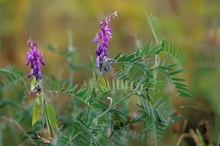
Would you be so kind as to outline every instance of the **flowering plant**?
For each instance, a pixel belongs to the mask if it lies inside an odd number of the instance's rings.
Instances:
[[[100,39],[100,43],[97,45],[96,52],[96,68],[100,70],[104,69],[104,71],[108,71],[110,68],[110,61],[113,61],[113,59],[108,57],[108,43],[109,41],[112,37],[112,28],[109,28],[108,25],[109,21],[110,23],[112,16],[114,19],[117,15],[117,11],[115,11],[115,12],[104,17],[103,21],[100,24],[100,28],[101,28],[99,32],[95,34],[95,37],[92,42],[95,44],[99,41],[97,40]]]
[[[30,49],[26,55],[26,64],[31,66],[30,72],[28,78],[33,77],[30,93],[38,92],[33,102],[22,110],[30,113],[30,106],[33,112],[24,116],[24,118],[31,117],[32,123],[31,132],[27,132],[21,128],[26,140],[21,144],[25,145],[30,144],[34,145],[45,144],[64,146],[72,145],[76,146],[91,145],[89,146],[114,145],[128,145],[132,139],[141,145],[163,145],[162,140],[167,128],[175,122],[181,119],[181,116],[174,116],[175,110],[160,97],[165,94],[163,90],[168,81],[175,91],[177,96],[190,97],[187,86],[185,84],[185,79],[177,76],[183,72],[182,65],[185,58],[184,53],[179,49],[175,52],[175,48],[170,44],[170,48],[166,39],[157,30],[157,22],[155,17],[151,15],[147,17],[156,41],[154,45],[150,43],[143,45],[140,40],[136,39],[136,45],[133,52],[126,54],[119,52],[112,58],[108,57],[109,41],[112,37],[112,29],[107,26],[113,17],[117,17],[117,12],[106,15],[100,24],[100,28],[99,32],[95,34],[95,37],[92,42],[98,44],[95,51],[96,59],[95,68],[91,70],[96,76],[87,82],[81,87],[73,83],[72,78],[64,80],[53,79],[43,78],[40,64],[45,65],[42,55],[38,49],[38,44],[29,38],[27,42]],[[62,108],[58,107],[53,108],[53,104],[49,100],[48,95],[54,98],[59,94],[63,96],[68,96],[72,97],[68,104],[65,105],[71,110],[71,114],[67,116],[59,112]],[[0,72],[5,73],[7,77],[16,81],[19,79],[26,90],[28,85],[25,75],[16,71],[12,68],[5,68],[0,70]],[[66,58],[71,71],[83,67],[72,65],[67,56],[71,56],[75,52],[71,51],[63,52],[59,50],[60,55]],[[132,106],[135,110],[131,111],[131,99],[136,103]],[[167,55],[167,58],[161,59],[161,53]],[[38,133],[42,131],[48,135],[42,136]],[[139,127],[139,131],[133,127]],[[47,50],[58,50],[53,48]],[[101,73],[105,71],[105,76]],[[46,127],[48,131],[44,131]]]
[[[35,91],[40,91],[41,89],[42,76],[40,62],[44,67],[45,63],[43,59],[42,55],[38,50],[38,46],[37,42],[33,42],[31,38],[32,37],[30,37],[27,42],[28,46],[31,49],[27,52],[26,56],[27,62],[26,60],[26,65],[30,64],[31,62],[31,69],[29,75],[26,77],[30,78],[32,75],[34,78],[35,84],[31,89],[30,93],[37,92]]]

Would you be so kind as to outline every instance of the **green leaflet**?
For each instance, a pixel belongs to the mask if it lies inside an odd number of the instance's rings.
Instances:
[[[65,81],[64,81],[61,87],[60,92],[62,93],[64,90],[66,83]]]
[[[57,80],[55,83],[55,90],[58,91],[59,87]]]
[[[38,104],[39,99],[37,97],[34,101],[34,102],[32,110],[32,125],[34,125],[38,120],[39,119],[40,107]]]
[[[103,88],[107,91],[109,91],[109,87],[108,87],[104,77],[102,76],[104,75],[100,75],[99,81]]]
[[[88,90],[87,88],[82,88],[76,92],[75,95],[76,96],[81,97],[81,98],[86,95],[88,95],[85,93],[89,91]]]
[[[180,94],[178,95],[184,97],[189,97],[190,99],[191,95],[191,94],[182,90],[178,90],[176,91]]]
[[[123,61],[126,57],[128,55],[123,55],[116,61],[119,62],[123,62]]]
[[[30,89],[31,91],[35,89],[34,88],[36,83],[36,78],[33,78],[31,82],[31,86]]]
[[[138,57],[136,57],[132,58],[129,62],[134,62],[141,58],[139,55]]]
[[[114,60],[116,60],[120,57],[121,53],[122,52],[119,52],[115,55]]]
[[[72,82],[71,82],[66,90],[66,92],[70,91],[72,88]]]
[[[73,94],[73,93],[76,89],[78,86],[79,85],[75,85],[74,87],[69,88],[64,92],[67,94]],[[72,83],[71,82],[71,84],[72,84]]]
[[[169,74],[170,76],[175,75],[183,71],[184,70],[176,70],[178,71],[170,72]]]
[[[56,120],[56,114],[52,105],[50,105],[52,104],[48,102],[47,105],[48,118],[50,122],[50,123],[53,127],[58,128]]]
[[[171,78],[171,80],[178,81],[186,81],[186,79],[180,78]]]
[[[50,90],[53,90],[54,86],[54,82],[50,82]]]

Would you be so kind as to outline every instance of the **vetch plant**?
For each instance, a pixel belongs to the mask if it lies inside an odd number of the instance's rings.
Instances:
[[[33,42],[31,38],[32,37],[30,37],[27,42],[28,46],[31,49],[27,52],[26,57],[27,60],[26,65],[31,64],[31,70],[28,76],[29,79],[32,75],[33,76],[33,80],[32,78],[30,93],[32,93],[37,92],[35,101],[34,102],[32,112],[32,125],[33,125],[38,121],[39,117],[40,109],[44,116],[48,130],[48,131],[51,135],[52,139],[53,137],[53,132],[52,128],[57,128],[56,117],[53,107],[46,98],[45,96],[43,87],[42,82],[42,76],[40,63],[43,65],[45,65],[45,63],[43,59],[42,54],[38,51],[38,47],[37,42]]]
[[[108,26],[111,19],[117,16],[117,11],[105,16],[100,23],[100,28],[99,32],[95,34],[95,37],[92,42],[98,44],[95,51],[96,59],[94,67],[91,71],[94,73],[94,77],[87,81],[80,87],[69,79],[60,80],[45,78],[45,73],[43,80],[40,64],[45,65],[43,58],[37,47],[37,43],[32,41],[31,37],[28,41],[28,45],[30,49],[26,56],[27,60],[26,65],[31,64],[31,70],[28,77],[33,77],[31,85],[30,93],[37,93],[32,106],[32,125],[35,129],[42,120],[43,126],[32,133],[36,135],[35,139],[29,134],[27,138],[31,139],[36,144],[40,142],[49,143],[52,145],[67,146],[79,146],[124,145],[128,145],[135,140],[140,145],[165,145],[162,139],[165,135],[166,129],[175,122],[183,118],[180,116],[174,116],[175,110],[164,100],[163,96],[172,96],[164,93],[165,84],[171,85],[175,90],[177,97],[190,97],[184,78],[178,77],[183,71],[182,64],[185,59],[185,55],[181,49],[176,49],[172,43],[168,43],[158,30],[158,26],[155,16],[151,15],[147,16],[149,24],[154,35],[156,41],[143,45],[139,39],[135,40],[136,45],[133,52],[126,54],[119,52],[111,59],[108,55],[108,45],[109,41],[112,37],[112,29]],[[75,107],[76,110],[71,111],[68,116],[72,118],[65,118],[67,115],[56,114],[52,105],[47,97],[48,94],[55,98],[57,94],[64,95],[71,97],[69,104],[71,108]],[[5,74],[12,81],[7,84],[17,83],[18,78],[27,91],[27,86],[26,77],[22,74],[20,74],[11,67],[0,69],[0,72]],[[37,133],[45,127],[48,129],[49,137],[42,137]],[[64,57],[69,56],[71,52],[59,50],[57,52]],[[81,68],[68,62],[72,70]],[[47,49],[51,51],[58,50],[50,46]],[[134,103],[132,112],[130,106],[132,102]],[[43,118],[39,117],[41,111]],[[22,144],[31,142],[27,140]],[[133,128],[138,126],[140,130]],[[56,110],[61,108],[55,107]]]
[[[109,65],[113,65],[114,67],[109,74],[113,74],[114,78],[110,80],[98,72],[94,73],[99,75],[97,77],[89,82],[88,87],[82,88],[72,95],[88,106],[88,108],[85,116],[76,117],[76,121],[70,124],[65,134],[63,134],[57,144],[64,145],[125,145],[129,144],[129,139],[134,139],[150,145],[164,145],[161,141],[162,138],[165,134],[165,130],[172,124],[183,117],[173,117],[174,111],[171,106],[168,106],[162,98],[158,98],[159,94],[165,86],[165,80],[158,79],[158,74],[161,73],[167,77],[176,90],[177,96],[190,97],[187,87],[184,83],[185,79],[180,78],[175,76],[183,71],[181,65],[184,61],[185,57],[180,49],[176,51],[172,44],[169,48],[167,41],[161,35],[157,28],[156,19],[153,15],[148,16],[148,20],[156,40],[156,45],[154,46],[150,43],[144,45],[138,40],[136,40],[136,47],[134,52],[130,54],[125,54],[117,53],[113,59],[109,59],[107,54],[108,50],[108,42],[111,37],[111,28],[108,28],[108,23],[111,17],[116,15],[114,14],[107,15],[100,24],[101,30],[95,36],[92,43],[97,43],[99,38],[101,40],[96,49],[96,67],[102,74],[102,70],[107,71],[111,69]],[[129,114],[128,110],[129,104],[125,104],[125,101],[129,102],[133,98],[138,98],[137,107],[138,111],[134,113],[134,116],[127,119],[126,118]],[[141,124],[143,125],[142,130],[138,132],[128,128],[134,124]],[[169,59],[161,61],[160,56],[163,52],[168,55]],[[110,100],[110,104],[108,104],[102,100],[106,98]],[[71,88],[69,88],[64,92],[72,92]],[[72,88],[75,92],[75,87]]]

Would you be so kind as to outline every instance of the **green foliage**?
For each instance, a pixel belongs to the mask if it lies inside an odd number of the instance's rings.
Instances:
[[[24,77],[24,73],[23,72],[19,70],[15,70],[14,66],[7,66],[5,67],[0,69],[0,92],[7,89],[11,88],[11,86],[15,86],[14,87],[19,83],[23,83],[24,79],[25,81]],[[3,76],[4,75],[6,76]]]
[[[172,123],[181,119],[181,117],[173,117],[174,111],[172,107],[167,105],[162,98],[155,99],[154,96],[161,92],[164,87],[164,79],[158,79],[159,73],[160,70],[171,82],[178,95],[184,97],[190,97],[187,86],[183,83],[186,80],[177,76],[184,70],[178,68],[182,65],[184,58],[183,52],[179,49],[176,54],[173,45],[171,45],[170,50],[167,46],[167,40],[158,38],[159,31],[155,30],[156,21],[154,16],[149,16],[148,20],[154,34],[157,44],[153,46],[151,42],[144,46],[138,39],[136,42],[137,46],[135,52],[128,54],[117,53],[114,58],[115,61],[110,64],[115,66],[113,72],[114,79],[110,80],[106,80],[103,75],[98,75],[96,80],[92,82],[92,86],[90,86],[96,90],[86,89],[87,88],[80,89],[75,93],[70,94],[71,96],[79,99],[88,106],[87,116],[91,116],[91,110],[99,116],[87,117],[85,123],[92,123],[87,125],[83,124],[86,128],[82,129],[81,124],[74,122],[74,124],[69,126],[68,132],[62,136],[62,144],[67,144],[68,146],[71,142],[75,145],[84,145],[85,143],[90,144],[94,141],[93,136],[99,137],[99,134],[91,135],[88,131],[92,132],[96,124],[102,123],[103,127],[105,127],[111,123],[110,135],[108,139],[117,145],[124,145],[125,143],[119,140],[123,137],[125,140],[130,130],[126,126],[140,122],[144,123],[144,127],[140,135],[145,135],[138,139],[138,140],[145,143],[146,142],[152,145],[163,145],[161,140],[164,135],[166,130]],[[121,112],[116,108],[127,99],[137,97],[138,99],[137,107],[141,108],[137,112],[136,117],[128,121],[125,120],[126,114]],[[109,106],[101,101],[106,96],[110,97],[111,99],[120,98],[122,99],[112,104],[111,101]],[[164,53],[167,54],[167,61],[160,62],[160,54]],[[73,133],[80,130],[87,134],[84,139],[80,138],[81,134]],[[65,81],[61,86],[59,92],[66,93],[64,89]],[[105,121],[104,117],[108,118],[112,122]],[[106,131],[100,129],[100,133],[104,134]],[[101,109],[105,112],[96,112]],[[69,137],[73,137],[71,141],[70,141]],[[95,95],[94,99],[91,94]],[[94,122],[98,119],[98,123]],[[70,87],[68,90],[72,90]]]
[[[170,105],[168,107],[162,98],[160,98],[153,103],[147,102],[145,106],[144,104],[138,105],[138,106],[142,109],[138,111],[143,114],[142,115],[138,120],[139,120],[145,123],[145,127],[143,130],[146,134],[150,139],[150,145],[164,145],[160,142],[161,138],[165,135],[165,130],[174,122],[172,117],[175,112]]]
[[[189,90],[186,85],[183,76],[182,62],[186,59],[181,49],[176,50],[172,43],[169,44],[162,36],[158,26],[157,25],[156,16],[150,15],[147,18],[155,38],[156,43],[151,42],[143,45],[141,41],[136,39],[136,47],[134,51],[128,54],[117,53],[114,57],[114,61],[111,64],[112,68],[109,74],[101,74],[94,70],[94,78],[86,82],[81,86],[73,83],[71,78],[64,80],[57,80],[56,78],[48,79],[47,77],[42,86],[40,82],[40,89],[33,103],[32,114],[32,126],[37,127],[42,120],[42,127],[46,126],[48,132],[52,138],[52,142],[48,137],[44,139],[34,132],[38,138],[33,142],[37,144],[40,140],[46,143],[50,143],[54,145],[73,145],[77,146],[88,145],[92,146],[109,145],[127,145],[131,139],[135,140],[143,144],[158,146],[164,145],[162,140],[165,135],[167,128],[175,122],[183,118],[174,116],[175,111],[163,98],[165,86],[168,80],[178,96],[185,97],[190,97]],[[69,105],[71,105],[72,113],[78,113],[70,115],[70,119],[62,117],[62,115],[56,117],[56,112],[60,110],[57,106],[54,111],[53,105],[48,100],[47,93],[53,97],[56,95],[66,95],[71,97]],[[0,82],[1,86],[1,92],[5,88],[20,81],[27,86],[22,73],[14,70],[13,67],[0,69],[0,73],[3,73],[7,79]],[[64,51],[49,45],[46,50],[57,53],[66,59],[69,71],[73,71],[77,69],[89,69],[89,68],[70,61],[70,58],[74,56],[76,52]],[[130,104],[133,99],[136,103],[134,107],[133,116],[131,116]],[[5,100],[1,100],[0,105],[9,104],[16,105],[15,103]],[[142,130],[136,131],[131,128],[135,124],[140,125]],[[33,79],[31,83],[31,91],[36,87],[36,80]],[[40,110],[44,118],[40,117]]]
[[[71,122],[73,123],[67,128],[67,132],[66,132],[65,136],[61,137],[59,141],[58,140],[58,145],[88,145],[101,146],[101,145],[96,137],[98,129],[89,129],[88,125],[85,124],[82,119],[78,118],[79,119],[75,122]]]

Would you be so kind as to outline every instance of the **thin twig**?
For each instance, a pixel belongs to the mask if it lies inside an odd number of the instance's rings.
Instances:
[[[116,106],[128,98],[134,94],[132,93],[131,93],[125,97],[113,105],[112,104],[112,108]]]
[[[181,134],[179,138],[178,137],[177,146],[179,146],[183,138],[187,138],[188,137],[193,139],[197,146],[201,146],[202,145],[199,141],[199,139],[197,135],[193,129],[191,129],[190,128],[189,133],[185,133]]]
[[[185,130],[188,122],[188,119],[184,119],[181,131],[182,134]]]
[[[179,146],[180,145],[183,139],[188,137],[191,138],[192,138],[191,134],[187,133],[183,133],[183,135],[182,133],[178,139],[177,144],[177,146]]]

